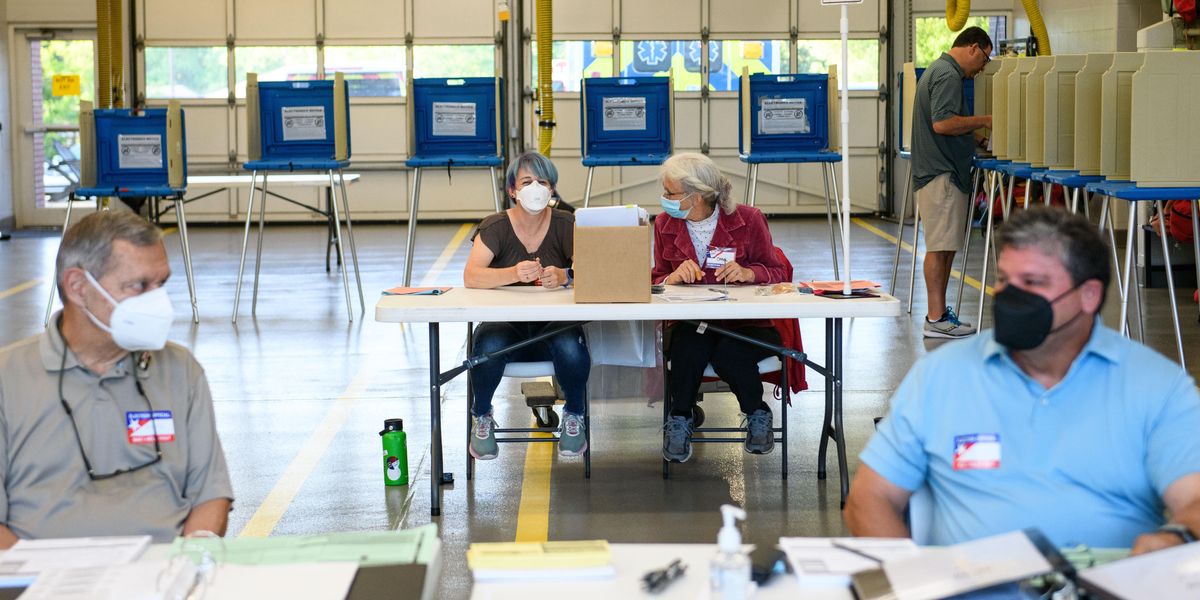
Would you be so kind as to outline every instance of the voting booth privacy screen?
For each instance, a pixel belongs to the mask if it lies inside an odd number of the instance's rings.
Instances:
[[[130,191],[147,195],[166,195],[175,190],[183,189],[186,178],[186,139],[182,111],[174,101],[170,109],[148,109],[136,114],[127,109],[110,109],[92,110],[90,103],[81,103],[82,189],[109,190],[114,195]]]
[[[340,75],[334,80],[271,82],[257,82],[255,77],[248,77],[247,100],[251,123],[248,141],[251,161],[346,161],[350,156],[349,104],[346,98],[345,84]],[[258,115],[256,132],[253,127],[255,109]]]
[[[660,164],[672,153],[673,133],[673,89],[671,77],[617,77],[613,78],[584,78],[581,85],[582,93],[581,127],[583,142],[583,163],[588,166],[643,163]]]
[[[769,75],[758,74],[743,78],[743,84],[739,89],[739,154],[770,152],[796,153],[803,152],[820,152],[829,146],[828,88],[830,76],[823,74]]]
[[[411,155],[415,157],[449,159],[453,162],[466,162],[483,157],[498,157],[503,155],[503,137],[504,119],[500,106],[501,79],[488,77],[468,77],[464,78],[423,78],[411,80],[409,102]]]

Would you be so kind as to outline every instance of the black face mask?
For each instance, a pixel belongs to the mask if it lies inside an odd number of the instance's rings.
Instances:
[[[1052,304],[1077,289],[1078,284],[1052,300],[1047,300],[1042,296],[1022,289],[1013,285],[1007,285],[1002,291],[996,294],[993,307],[994,331],[994,340],[1011,350],[1031,350],[1041,345],[1050,334],[1068,325],[1081,315],[1082,311],[1058,328],[1052,328],[1054,315]]]

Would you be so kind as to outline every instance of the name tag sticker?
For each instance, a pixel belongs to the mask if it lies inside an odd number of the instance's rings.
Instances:
[[[157,410],[152,412],[148,411],[134,411],[126,412],[127,436],[130,444],[153,444],[156,440],[156,434],[158,442],[173,442],[175,438],[174,422],[171,411]]]
[[[730,262],[734,262],[736,258],[736,249],[732,247],[722,247],[710,246],[707,252],[704,267],[710,269],[717,269]]]
[[[1001,462],[1001,444],[999,434],[990,433],[986,434],[974,434],[954,436],[954,449],[953,466],[954,470],[964,470],[999,469]]]

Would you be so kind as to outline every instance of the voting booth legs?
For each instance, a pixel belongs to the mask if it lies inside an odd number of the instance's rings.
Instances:
[[[365,314],[365,303],[346,186],[342,169],[328,169],[330,195],[329,199],[338,265],[342,265],[341,272],[349,321],[353,323],[354,315],[341,229],[342,219],[339,209],[339,192],[341,197],[341,209],[345,214],[346,237],[348,242],[358,290],[361,311]],[[250,189],[233,311],[232,322],[237,323],[249,236],[254,213],[256,192],[260,191],[256,257],[251,316],[256,316],[256,312],[262,257],[262,250],[265,228],[266,199],[270,194],[268,188],[269,172],[262,171],[261,188],[258,184],[260,171],[254,170],[251,176]]]
[[[407,237],[405,255],[404,287],[411,286],[412,275],[419,208],[420,185],[423,167],[413,167],[412,176],[413,180],[410,207],[407,228]],[[492,186],[495,209],[497,213],[504,210],[498,177],[497,170],[494,166],[489,168],[491,182]],[[591,173],[589,169],[589,187],[590,189]]]
[[[842,214],[840,208],[835,210],[834,205],[840,206],[840,196],[833,162],[819,161],[822,166],[822,178],[829,231],[834,279],[840,279],[839,272],[837,244],[837,231],[842,230]],[[748,161],[746,178],[747,182],[744,194],[744,204],[755,206],[758,171],[760,163]],[[835,231],[834,218],[836,213],[837,225]],[[829,191],[832,183],[832,197]],[[589,172],[589,188],[590,186],[590,170]]]
[[[193,323],[199,324],[198,307],[190,250],[184,200],[182,194],[169,197],[174,205],[189,294]],[[53,310],[55,297],[57,293],[57,278],[56,274],[51,288],[44,320],[44,326],[49,326],[49,321]],[[66,213],[60,239],[60,245],[70,223],[73,205],[77,199],[72,191],[68,199]],[[96,198],[97,210],[109,210],[106,200],[101,198]]]
[[[911,159],[906,167],[905,189],[898,215],[898,227],[890,289],[895,296],[900,254],[903,243],[904,222],[908,204],[912,200]],[[955,312],[959,313],[963,295],[971,242],[970,238],[973,220],[973,210],[968,210],[965,223],[965,229],[960,253],[962,257],[960,272],[964,275],[960,278],[955,304]],[[920,216],[919,205],[913,202],[914,214],[911,246],[912,250],[912,260],[910,268],[910,281],[907,304],[907,314],[912,313],[917,265],[917,251],[920,227]],[[983,179],[988,179],[988,207],[992,204],[992,191],[990,173],[980,169],[973,169],[973,186],[969,201],[973,204]]]

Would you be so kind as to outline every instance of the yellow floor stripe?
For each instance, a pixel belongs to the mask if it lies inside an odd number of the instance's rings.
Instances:
[[[854,217],[851,222],[876,235],[886,240],[890,243],[895,244],[897,240],[896,237],[880,229],[860,218]],[[978,290],[983,287],[982,282],[968,274],[965,278],[965,283]],[[914,251],[913,246],[907,242],[901,241],[901,248],[910,253]],[[951,270],[951,277],[962,279],[964,276],[959,270]],[[990,286],[986,286],[985,293],[990,296],[994,296],[994,289]],[[924,252],[918,252],[918,258],[924,258]]]
[[[517,518],[515,541],[520,542],[548,541],[551,477],[554,453],[557,446],[555,443],[532,443],[527,446],[521,492],[521,498]],[[550,437],[550,434],[535,434],[535,437]]]
[[[426,274],[419,285],[423,287],[434,285],[442,272],[453,258],[457,251],[474,227],[472,223],[464,223],[449,242],[441,254],[430,269]]]
[[[342,429],[358,398],[362,396],[374,378],[381,370],[382,366],[369,359],[360,368],[347,388],[336,400],[323,420],[310,435],[278,481],[240,533],[238,537],[265,537],[270,535],[293,501],[295,497],[337,435]],[[435,281],[471,231],[472,225],[464,224],[449,242],[423,281]]]
[[[13,296],[30,289],[36,287],[42,283],[42,280],[38,279],[32,279],[24,282],[16,286],[0,292],[0,299],[4,299]]]
[[[238,537],[265,537],[270,535],[291,504],[299,490],[315,468],[335,437],[342,429],[357,400],[367,389],[371,381],[380,371],[369,360],[360,369],[344,392],[338,397],[333,406],[302,446],[279,480],[241,532]]]

